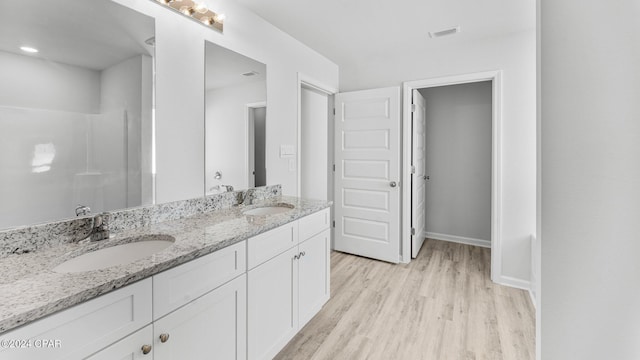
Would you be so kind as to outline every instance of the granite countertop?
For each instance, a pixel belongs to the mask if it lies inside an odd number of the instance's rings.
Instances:
[[[4,332],[135,282],[246,239],[330,206],[330,202],[281,196],[257,202],[248,206],[235,206],[176,220],[167,221],[118,233],[110,239],[98,242],[67,243],[54,247],[29,253],[12,255],[0,259],[0,333]],[[128,238],[149,234],[163,234],[175,237],[175,242],[164,250],[131,263],[98,270],[75,273],[57,273],[51,270],[66,260],[90,251],[127,242]],[[267,216],[247,216],[241,212],[251,208],[278,203],[285,203],[295,206],[291,211]]]

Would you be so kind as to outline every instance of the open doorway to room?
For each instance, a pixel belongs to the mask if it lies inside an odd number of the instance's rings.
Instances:
[[[298,151],[297,158],[297,193],[298,197],[325,200],[333,200],[333,137],[329,134],[333,134],[334,102],[334,95],[338,90],[298,73],[298,106],[297,147]]]
[[[404,180],[403,229],[409,229],[403,235],[403,260],[407,262],[416,257],[425,238],[463,243],[492,248],[492,278],[498,274],[500,259],[499,243],[500,170],[500,72],[491,72],[409,82],[404,85],[405,116],[404,123],[404,149],[405,173]]]
[[[258,187],[266,185],[266,158],[265,154],[266,150],[266,102],[246,104],[247,124],[247,133],[248,137],[247,141],[248,187]]]

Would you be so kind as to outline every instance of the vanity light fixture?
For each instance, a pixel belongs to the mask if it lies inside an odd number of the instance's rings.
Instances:
[[[21,50],[28,53],[37,53],[40,51],[37,49],[32,47],[26,46],[21,46],[20,49]]]
[[[155,0],[156,2],[166,6],[207,26],[213,27],[223,33],[223,30],[225,15],[209,10],[205,4],[192,0]]]

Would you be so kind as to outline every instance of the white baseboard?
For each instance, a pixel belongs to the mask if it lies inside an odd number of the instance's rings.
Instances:
[[[525,290],[529,292],[530,296],[532,295],[530,291],[531,285],[530,281],[520,279],[507,276],[500,275],[495,277],[494,282],[503,285],[520,289]]]
[[[490,240],[477,239],[452,235],[444,234],[429,232],[425,232],[425,237],[433,239],[458,243],[483,247],[487,248],[491,248],[491,244]]]

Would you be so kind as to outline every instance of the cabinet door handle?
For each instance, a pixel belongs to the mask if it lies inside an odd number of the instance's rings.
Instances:
[[[143,345],[141,349],[143,354],[145,355],[151,352],[152,348],[152,346],[150,345]]]
[[[160,338],[161,343],[165,343],[167,342],[169,338],[169,334],[165,333],[159,335],[159,340]]]
[[[295,255],[294,255],[293,259],[296,260],[300,259],[299,258],[299,255],[297,254]]]
[[[304,251],[300,253],[300,255],[301,257],[306,255],[306,251],[305,253]]]

